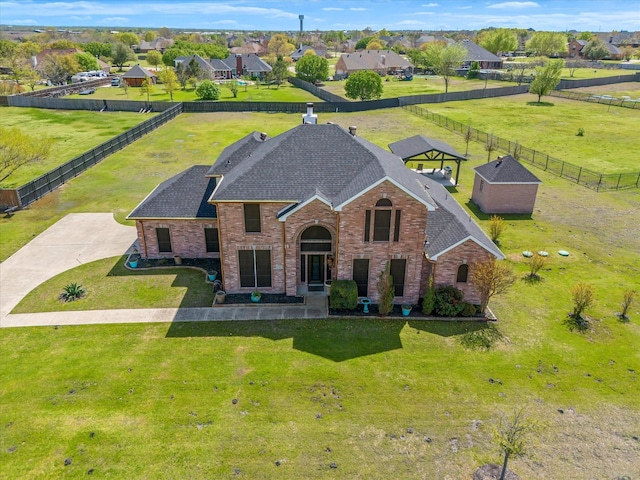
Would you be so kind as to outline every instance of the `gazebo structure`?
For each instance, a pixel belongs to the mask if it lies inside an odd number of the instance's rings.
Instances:
[[[443,164],[450,161],[456,163],[455,181],[454,185],[457,185],[460,171],[460,161],[466,160],[464,156],[456,151],[453,147],[443,142],[420,135],[417,135],[388,145],[389,149],[396,155],[402,158],[405,164],[409,161],[418,162],[418,172],[423,170],[421,162],[440,162],[440,171],[446,180],[450,180],[451,171],[447,168]],[[435,175],[436,171],[434,167],[430,173]]]

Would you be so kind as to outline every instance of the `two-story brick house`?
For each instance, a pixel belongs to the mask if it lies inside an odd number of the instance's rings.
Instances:
[[[295,295],[308,290],[322,290],[326,281],[332,279],[355,279],[360,296],[367,296],[376,301],[378,276],[388,262],[394,279],[396,303],[416,303],[432,276],[436,284],[453,284],[464,291],[468,302],[479,301],[468,274],[468,264],[491,255],[503,259],[502,254],[445,189],[436,182],[406,168],[400,158],[356,135],[355,128],[348,130],[334,124],[302,124],[274,138],[255,132],[227,147],[212,167],[195,166],[160,184],[127,218],[136,220],[140,251],[143,256],[153,258],[179,255],[186,258],[220,256],[224,290],[233,293],[250,292],[257,289],[263,292]]]

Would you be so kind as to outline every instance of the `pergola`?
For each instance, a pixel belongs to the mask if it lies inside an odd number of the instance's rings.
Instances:
[[[420,135],[411,137],[388,145],[392,153],[401,157],[405,164],[409,161],[424,162],[440,162],[440,170],[443,169],[445,161],[452,161],[456,163],[455,183],[457,186],[459,176],[460,166],[460,162],[467,159],[449,145],[443,142]]]

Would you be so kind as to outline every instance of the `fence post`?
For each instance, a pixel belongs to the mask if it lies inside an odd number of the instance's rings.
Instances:
[[[564,164],[566,162],[562,161],[560,175],[561,178],[563,176]],[[549,158],[549,157],[547,154],[547,163]]]
[[[577,180],[576,184],[577,182],[578,184],[580,183],[580,179],[581,175],[582,167],[580,167]]]
[[[636,183],[636,188],[638,188],[640,181],[640,174],[639,172]]]
[[[616,190],[620,189],[619,188],[619,186],[622,174],[619,174],[618,181],[617,180]]]
[[[596,187],[596,190],[598,193],[601,186],[602,182],[603,174],[600,174],[600,176],[598,184]]]

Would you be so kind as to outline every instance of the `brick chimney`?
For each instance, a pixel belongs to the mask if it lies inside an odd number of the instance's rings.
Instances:
[[[242,55],[240,54],[236,54],[236,73],[238,76],[242,76],[243,74],[242,59]]]

